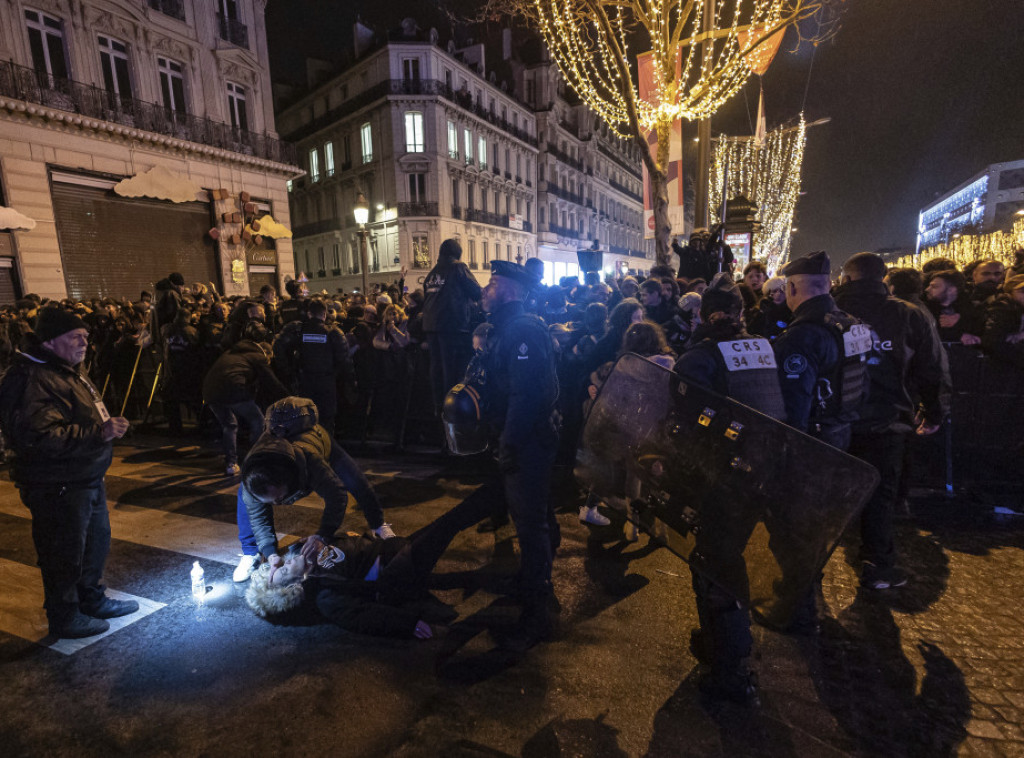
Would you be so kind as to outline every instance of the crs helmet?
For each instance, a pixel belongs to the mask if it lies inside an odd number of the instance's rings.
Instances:
[[[483,421],[481,395],[477,388],[469,384],[457,384],[449,391],[444,400],[441,414],[445,433],[449,448],[453,454],[465,456],[484,452],[488,446],[488,436],[486,426]]]

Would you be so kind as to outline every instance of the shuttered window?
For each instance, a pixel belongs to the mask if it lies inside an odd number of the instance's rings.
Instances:
[[[56,181],[52,182],[52,198],[63,266],[69,296],[75,298],[98,296],[128,297],[136,301],[143,289],[153,292],[155,283],[173,272],[181,272],[187,283],[212,281],[221,289],[215,242],[206,234],[213,224],[208,204],[199,202],[180,203],[121,197],[106,189]]]

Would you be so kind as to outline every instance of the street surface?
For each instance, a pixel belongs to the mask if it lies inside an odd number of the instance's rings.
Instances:
[[[234,525],[236,482],[224,478],[214,445],[137,435],[117,447],[107,483],[114,540],[105,576],[112,595],[137,598],[143,607],[99,638],[48,644],[40,583],[27,514],[5,472],[0,483],[0,657],[5,684],[0,694],[0,754],[7,756],[249,756],[300,755],[486,758],[588,756],[861,756],[1024,755],[1024,618],[1019,597],[1024,578],[1024,518],[999,516],[965,500],[914,500],[913,519],[900,525],[900,547],[911,584],[888,594],[860,591],[844,543],[824,572],[825,621],[818,639],[788,637],[754,627],[763,704],[759,711],[703,704],[696,689],[698,667],[687,645],[696,620],[688,569],[666,549],[618,541],[621,527],[587,528],[577,522],[575,494],[559,495],[563,541],[555,562],[556,592],[561,604],[556,639],[517,659],[499,652],[490,631],[515,621],[516,608],[495,592],[498,581],[516,569],[513,531],[460,534],[438,565],[435,594],[451,618],[429,642],[354,637],[314,618],[302,626],[274,625],[250,613],[230,576],[239,552]],[[398,534],[409,534],[452,506],[478,483],[465,463],[442,464],[435,456],[360,456]],[[320,501],[315,497],[277,509],[277,528],[284,535],[306,535],[316,530]],[[211,590],[202,606],[191,598],[189,571],[198,558]],[[366,524],[353,506],[344,527],[361,532]]]

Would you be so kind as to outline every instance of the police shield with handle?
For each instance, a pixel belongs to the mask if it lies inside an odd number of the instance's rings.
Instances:
[[[710,693],[747,703],[754,699],[741,656],[748,647],[742,612],[734,612],[737,601],[763,622],[775,628],[787,628],[845,529],[877,484],[878,473],[867,465],[764,414],[629,353],[621,358],[599,392],[587,419],[575,474],[609,505],[638,512],[643,526],[645,512],[665,526],[667,547],[693,567],[714,602],[700,605],[702,626],[712,639],[698,641],[710,659]],[[757,380],[769,383],[770,369],[729,372],[756,375],[746,379],[724,378],[729,386],[750,389]],[[741,339],[738,346],[749,365],[757,364],[758,349]],[[717,359],[709,349],[708,361]]]
[[[516,529],[521,551],[519,591],[523,607],[519,622],[502,642],[504,648],[521,652],[551,635],[552,627],[549,605],[553,593],[551,581],[553,554],[559,541],[558,526],[549,497],[551,474],[557,447],[557,432],[554,420],[558,388],[553,350],[546,326],[537,316],[525,312],[524,300],[538,279],[523,266],[504,261],[491,261],[491,279],[483,291],[483,305],[494,328],[489,347],[481,362],[486,383],[459,384],[447,396],[442,415],[451,450],[459,455],[480,452],[487,438],[497,447],[498,473],[470,497],[490,499],[495,513],[500,512],[505,502]],[[473,430],[477,418],[488,431]]]

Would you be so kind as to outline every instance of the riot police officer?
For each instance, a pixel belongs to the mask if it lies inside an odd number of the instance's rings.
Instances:
[[[296,321],[305,321],[308,317],[308,307],[310,303],[308,286],[304,280],[289,279],[284,285],[289,298],[279,305],[278,318],[281,326]]]
[[[497,435],[499,474],[491,489],[492,497],[504,497],[517,532],[521,552],[520,589],[523,606],[519,623],[503,642],[506,648],[523,651],[549,636],[552,624],[549,605],[553,593],[551,580],[554,549],[558,542],[558,526],[549,497],[550,480],[557,446],[557,432],[552,419],[558,392],[554,352],[544,321],[524,310],[524,299],[538,281],[525,267],[509,261],[491,261],[491,277],[482,294],[482,303],[494,328],[489,348],[482,361],[487,380],[484,401],[486,419]]]
[[[337,380],[348,381],[353,379],[354,372],[346,338],[337,328],[326,326],[327,306],[322,300],[311,300],[308,307],[309,320],[291,322],[286,325],[274,345],[275,364],[281,373],[294,372],[290,378],[297,378],[297,395],[311,399],[315,403],[319,412],[320,423],[333,437],[337,410]]]
[[[743,299],[728,273],[716,274],[700,305],[702,322],[694,334],[695,345],[676,361],[675,371],[686,381],[712,390],[781,420],[785,412],[773,352],[768,340],[749,336],[742,321]],[[747,668],[753,642],[750,631],[750,614],[734,596],[694,569],[692,576],[701,631],[692,637],[691,646],[698,658],[710,664],[710,672],[700,680],[700,688],[706,695],[752,705],[757,703],[756,676]],[[732,523],[720,530],[712,517],[697,534],[696,554],[713,545],[719,570],[746,577],[743,550],[756,523],[754,518],[743,524]]]
[[[792,261],[784,267],[786,302],[793,315],[791,323],[776,340],[774,345],[788,424],[842,450],[849,447],[852,422],[863,399],[867,381],[865,356],[871,348],[871,331],[859,320],[840,310],[830,294],[831,263],[826,251],[818,251]]]

